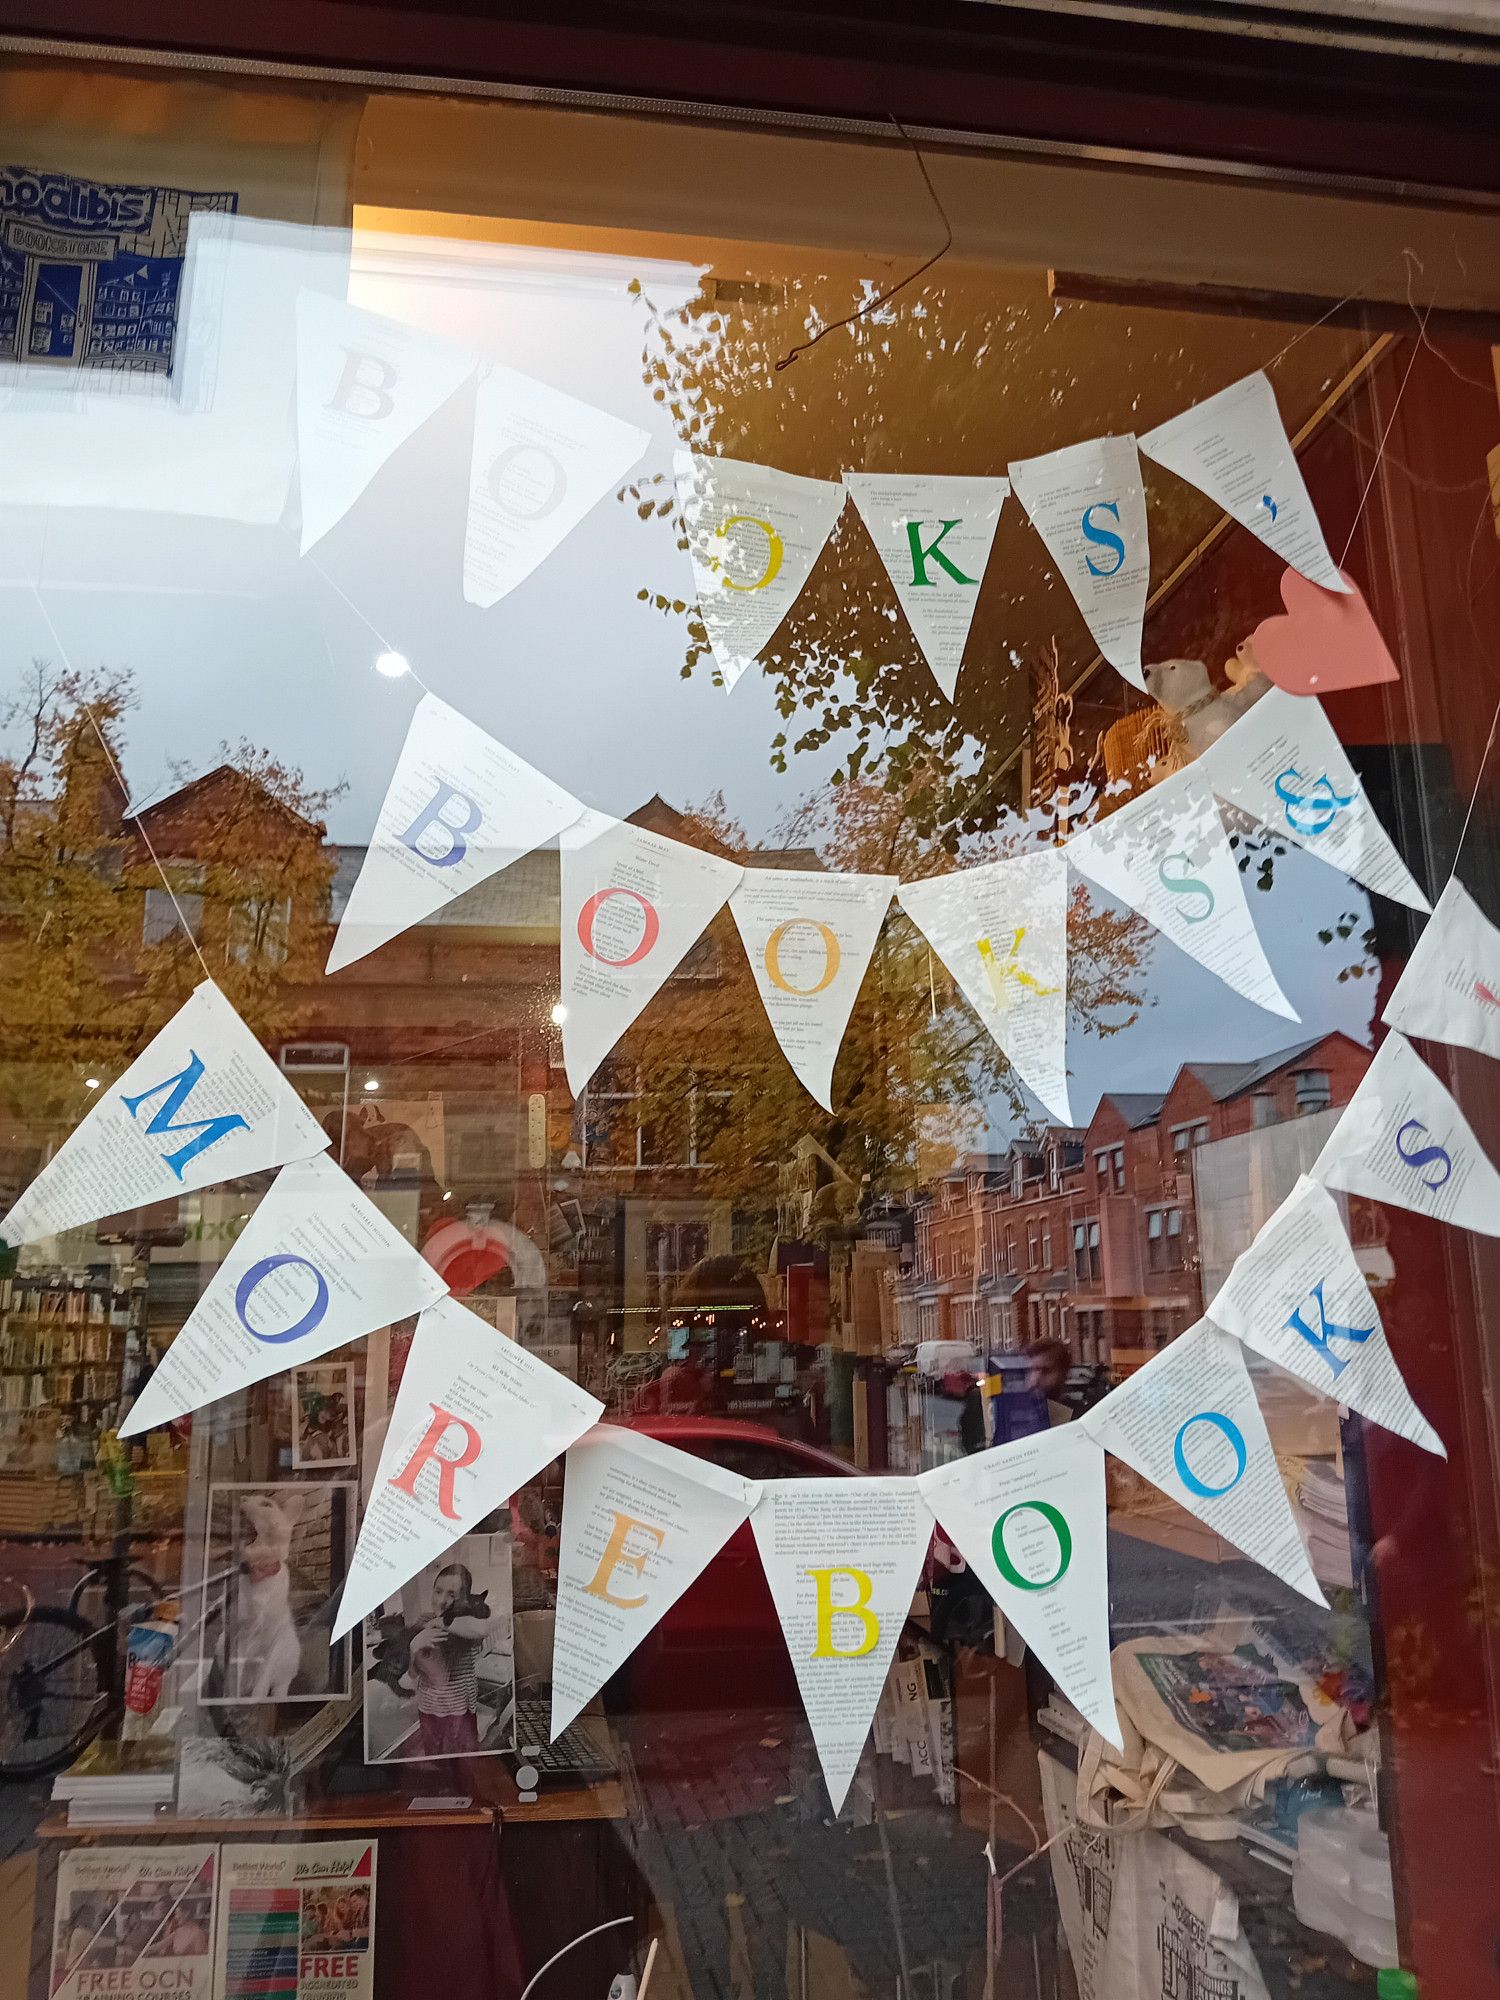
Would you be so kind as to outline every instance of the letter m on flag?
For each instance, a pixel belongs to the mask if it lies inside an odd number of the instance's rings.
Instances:
[[[180,1181],[188,1162],[236,1129],[247,1128],[249,1121],[240,1113],[226,1113],[201,1117],[178,1117],[206,1069],[202,1059],[191,1050],[189,1063],[180,1073],[133,1097],[121,1098],[133,1119],[139,1121],[143,1105],[156,1101],[144,1130],[151,1135],[187,1136],[186,1142],[174,1151],[164,1151],[162,1158]]]

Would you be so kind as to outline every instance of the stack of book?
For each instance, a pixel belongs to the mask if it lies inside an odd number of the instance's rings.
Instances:
[[[143,1738],[123,1741],[96,1740],[87,1747],[75,1763],[54,1780],[52,1797],[67,1805],[69,1828],[147,1824],[173,1801],[175,1782],[175,1746],[170,1739]]]
[[[1304,1465],[1297,1496],[1311,1564],[1317,1578],[1325,1585],[1350,1587],[1354,1581],[1349,1532],[1347,1492],[1342,1472],[1329,1460],[1311,1459]]]

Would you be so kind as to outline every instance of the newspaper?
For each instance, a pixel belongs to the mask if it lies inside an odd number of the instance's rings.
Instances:
[[[374,1840],[293,1844],[226,1845],[221,1851],[222,1908],[217,1942],[215,2000],[295,2000],[372,2000],[377,1848]]]

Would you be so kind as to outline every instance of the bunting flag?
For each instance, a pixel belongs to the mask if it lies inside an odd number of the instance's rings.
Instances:
[[[889,576],[901,608],[941,691],[952,702],[976,605],[1009,483],[1005,478],[845,472],[844,481]]]
[[[1281,990],[1262,949],[1246,902],[1239,871],[1205,775],[1193,764],[1072,837],[1066,849],[1070,863],[1114,899],[1136,910],[1173,942],[1240,994],[1267,1010],[1295,1021],[1299,1017]]]
[[[1440,1439],[1415,1406],[1390,1351],[1377,1307],[1360,1271],[1333,1198],[1320,1183],[1304,1174],[1233,1266],[1225,1282],[1205,1310],[1212,1324],[1360,1415],[1436,1454],[1447,1456]]]
[[[1377,893],[1424,912],[1430,908],[1374,811],[1319,701],[1272,687],[1263,694],[1197,761],[1217,795]]]
[[[1449,1091],[1417,1055],[1403,1035],[1391,1029],[1310,1171],[1324,1185],[1366,1196],[1484,1234],[1500,1236],[1500,1177]]]
[[[1005,1614],[1090,1725],[1124,1749],[1113,1697],[1110,1654],[1106,1496],[1103,1452],[1083,1425],[1067,1424],[944,1465],[919,1476],[918,1486],[940,1525]]]
[[[658,991],[727,900],[745,871],[700,849],[591,812],[561,836],[561,954],[564,1064],[570,1089],[576,1100],[601,1062]]]
[[[758,658],[802,591],[842,510],[845,489],[839,483],[812,479],[743,461],[678,452],[673,462],[702,618],[727,693]]]
[[[1325,1603],[1307,1558],[1239,1343],[1204,1319],[1172,1341],[1080,1419],[1099,1444],[1182,1505],[1226,1541],[1315,1603]]]
[[[161,1425],[295,1365],[303,1365],[381,1326],[423,1310],[447,1290],[441,1278],[356,1184],[328,1157],[321,1155],[284,1168],[254,1212],[119,1428],[124,1437]]]
[[[899,886],[900,904],[928,941],[1019,1076],[1060,1123],[1071,1124],[1066,1067],[1067,985],[1067,861],[1063,849],[1046,849]]]
[[[328,1147],[328,1136],[213,982],[205,979],[115,1083],[102,1089],[88,1114],[12,1207],[0,1227],[0,1240],[13,1247],[191,1191],[306,1158]]]
[[[335,1641],[499,1507],[596,1423],[605,1406],[568,1378],[449,1296],[423,1310],[402,1374],[333,1630]]]
[[[530,575],[641,457],[649,441],[649,433],[587,403],[497,363],[482,370],[476,394],[464,560],[464,597],[470,603],[490,607]]]
[[[1419,1038],[1470,1048],[1500,1059],[1500,930],[1486,919],[1468,891],[1453,876],[1445,888],[1381,1017],[1387,1024]]]
[[[338,928],[326,969],[330,974],[363,957],[479,883],[551,839],[584,813],[579,801],[430,692],[418,703],[360,870]]]
[[[344,517],[392,454],[451,397],[476,368],[475,353],[442,338],[309,290],[299,293],[297,305],[297,422],[302,523],[301,550],[304,554]]]
[[[1349,587],[1334,563],[1280,415],[1272,385],[1264,372],[1258,370],[1139,438],[1140,451],[1195,486],[1310,581],[1332,592],[1345,593]]]
[[[931,1542],[932,1520],[913,1478],[889,1476],[874,1480],[819,1478],[765,1482],[750,1518],[765,1575],[778,1612],[834,1811],[841,1810],[867,1737]]]
[[[892,876],[749,867],[732,893],[729,906],[745,948],[755,982],[777,1040],[799,1080],[824,1109],[831,1112],[832,1077],[841,1044],[897,882]]]
[[[551,1729],[554,1739],[573,1721],[746,1521],[759,1490],[753,1483],[715,1465],[617,1425],[603,1423],[574,1444],[567,1454],[556,1600]]]
[[[1145,497],[1136,439],[1130,435],[1095,438],[1008,466],[1011,484],[1080,608],[1101,654],[1130,684],[1143,691],[1142,631],[1149,590],[1150,560]]]

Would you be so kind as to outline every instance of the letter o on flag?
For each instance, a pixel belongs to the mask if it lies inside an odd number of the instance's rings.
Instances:
[[[768,976],[778,989],[796,997],[812,997],[824,991],[837,977],[841,962],[841,950],[836,934],[827,924],[809,917],[794,917],[783,922],[771,934],[765,947],[765,964]],[[815,930],[821,939],[825,954],[825,965],[821,977],[811,986],[797,987],[786,977],[781,964],[781,950],[788,933],[801,926]]]
[[[618,886],[613,886],[597,892],[584,903],[578,918],[577,933],[583,949],[600,963],[613,968],[623,968],[635,965],[647,957],[656,944],[660,930],[660,919],[653,904],[641,892]],[[609,899],[620,895],[634,901],[642,911],[643,931],[639,944],[624,957],[612,959],[596,949],[593,939],[593,931],[597,916]]]
[[[322,1273],[307,1259],[291,1253],[280,1253],[260,1260],[246,1272],[236,1289],[234,1303],[238,1319],[252,1337],[264,1344],[285,1344],[297,1340],[315,1329],[325,1315],[330,1301],[328,1285]],[[248,1317],[249,1302],[259,1284],[275,1270],[295,1265],[311,1273],[316,1287],[314,1299],[301,1318],[289,1328],[279,1333],[262,1333],[252,1326]]]
[[[1174,1441],[1173,1452],[1175,1468],[1185,1487],[1197,1497],[1210,1499],[1220,1497],[1230,1491],[1243,1476],[1247,1465],[1247,1448],[1243,1435],[1236,1424],[1222,1413],[1205,1411],[1188,1418],[1180,1428]],[[1234,1453],[1236,1468],[1231,1478],[1221,1485],[1211,1485],[1192,1471],[1187,1461],[1185,1443],[1189,1431],[1196,1424],[1207,1424],[1220,1432]]]
[[[1011,1506],[998,1518],[992,1531],[991,1550],[997,1568],[1004,1579],[1018,1589],[1032,1591],[1045,1589],[1059,1582],[1070,1566],[1072,1553],[1072,1536],[1065,1517],[1058,1508],[1044,1501],[1026,1500]],[[1006,1546],[1005,1529],[1012,1517],[1029,1511],[1036,1513],[1051,1527],[1058,1541],[1058,1564],[1052,1575],[1036,1579],[1026,1576],[1013,1561]]]

